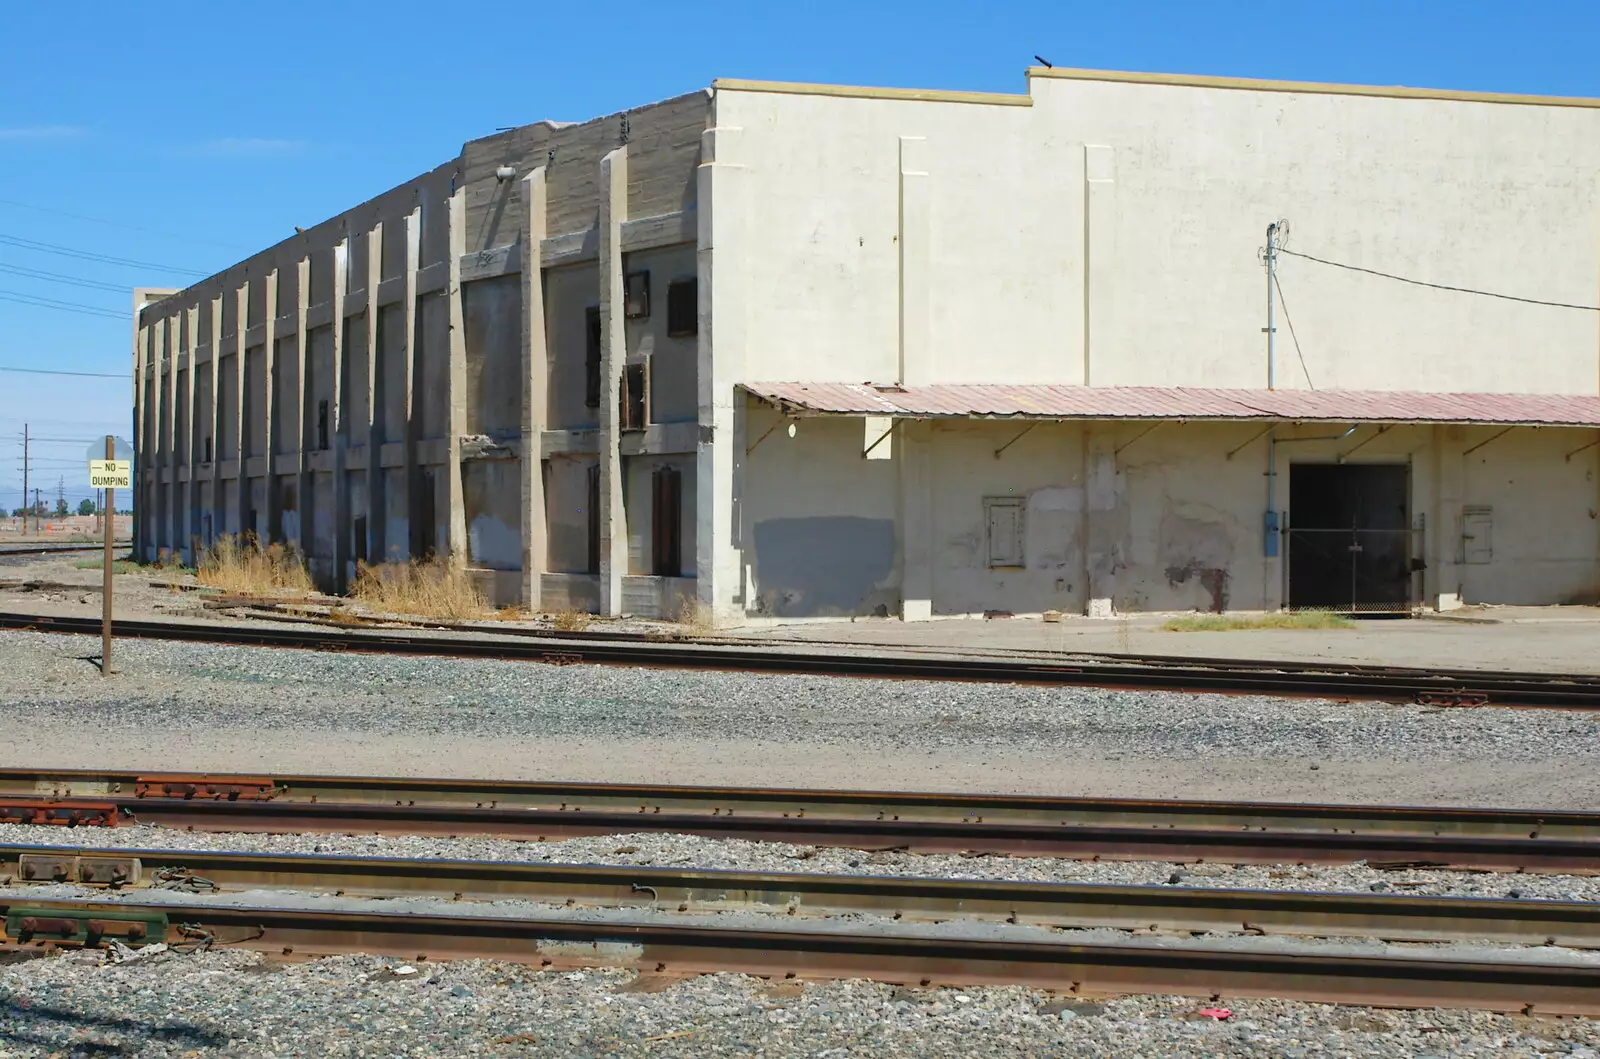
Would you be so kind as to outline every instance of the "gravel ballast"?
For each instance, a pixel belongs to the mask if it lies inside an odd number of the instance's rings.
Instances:
[[[422,966],[358,955],[290,965],[247,952],[216,951],[188,956],[167,954],[118,965],[93,952],[42,958],[4,968],[0,1048],[14,1056],[464,1056],[836,1057],[933,1056],[955,1059],[1036,1056],[1240,1056],[1297,1059],[1314,1056],[1404,1057],[1557,1055],[1592,1059],[1600,1050],[1596,1023],[1455,1011],[1386,1011],[1270,1000],[1226,999],[1217,1004],[1182,997],[1061,998],[1017,988],[913,989],[866,982],[799,983],[718,974],[681,980],[616,970],[546,971],[485,961]],[[1232,1016],[1223,1022],[1199,1012],[1216,1005]]]
[[[68,829],[50,826],[0,825],[0,843],[177,851],[190,850],[551,863],[631,865],[689,869],[1077,883],[1100,885],[1165,885],[1178,887],[1393,893],[1398,894],[1577,901],[1600,901],[1600,878],[1592,876],[1470,872],[1418,869],[1375,869],[1363,863],[1346,866],[1183,864],[1159,861],[1077,861],[1047,858],[915,854],[716,839],[679,834],[641,833],[577,838],[539,843],[493,839],[414,836],[189,832],[150,826]]]
[[[816,786],[975,790],[1589,808],[1600,805],[1600,715],[1566,711],[1446,710],[1403,705],[948,682],[893,681],[326,653],[151,641],[117,643],[118,676],[104,681],[93,664],[98,642],[89,637],[0,632],[0,714],[11,737],[0,764],[65,767],[121,763],[140,768],[308,771]]]

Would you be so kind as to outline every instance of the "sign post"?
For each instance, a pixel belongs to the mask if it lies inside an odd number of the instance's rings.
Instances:
[[[115,489],[120,488],[132,489],[131,461],[118,458],[119,439],[109,435],[104,438],[104,459],[96,459],[92,446],[88,465],[91,487],[105,489],[103,583],[102,643],[101,671],[103,676],[109,677],[112,671],[113,553],[113,530],[115,518]]]

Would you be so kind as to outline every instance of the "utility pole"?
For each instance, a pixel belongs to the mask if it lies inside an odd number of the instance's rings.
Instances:
[[[29,490],[28,480],[29,466],[29,426],[25,422],[24,431],[23,489],[22,522],[22,533],[25,537],[28,532],[28,514],[29,508],[28,504]]]
[[[1264,259],[1266,274],[1266,288],[1267,300],[1265,332],[1267,336],[1267,389],[1271,390],[1275,388],[1276,341],[1275,314],[1275,270],[1277,254],[1277,238],[1280,224],[1275,222],[1267,226]]]

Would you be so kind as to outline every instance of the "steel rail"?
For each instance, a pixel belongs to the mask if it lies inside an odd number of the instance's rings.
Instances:
[[[210,892],[268,889],[373,897],[425,896],[459,900],[506,900],[699,914],[752,910],[792,916],[873,915],[884,919],[939,922],[954,919],[1064,928],[1108,928],[1152,934],[1235,933],[1362,938],[1415,942],[1465,940],[1600,949],[1600,907],[1592,902],[1419,896],[1359,893],[1064,883],[688,869],[654,867],[230,852],[2,845],[0,867],[6,885],[115,882],[122,892],[139,885]]]
[[[1556,839],[1600,842],[1600,812],[1458,807],[1100,798],[982,793],[662,785],[268,773],[256,774],[84,769],[0,768],[0,797],[119,798],[136,813],[145,798],[195,802],[267,800],[276,803],[331,803],[411,807],[539,810],[549,812],[607,811],[636,817],[657,815],[851,819],[964,823],[1125,826],[1166,829],[1208,829]]]
[[[1150,690],[1232,693],[1405,702],[1418,701],[1577,709],[1600,709],[1600,684],[1588,676],[1550,675],[1533,678],[1458,671],[1443,677],[1422,669],[1362,672],[1331,664],[1308,668],[1285,665],[1270,669],[1201,661],[1186,666],[1103,663],[1067,664],[993,659],[795,652],[647,640],[562,642],[559,647],[515,637],[416,636],[329,628],[238,626],[175,622],[122,620],[114,623],[115,636],[336,651],[532,661],[553,664],[589,664],[908,679],[931,679]],[[97,619],[0,613],[0,628],[90,635],[100,629]]]
[[[166,827],[229,832],[322,832],[451,835],[471,834],[535,841],[575,837],[647,832],[874,850],[1043,856],[1082,859],[1140,859],[1268,864],[1346,864],[1364,861],[1383,866],[1568,873],[1600,872],[1600,842],[1564,839],[1417,835],[1029,824],[920,820],[889,820],[590,811],[552,811],[363,804],[132,799],[112,798],[137,822]]]
[[[817,930],[764,930],[654,922],[582,922],[559,918],[364,913],[270,907],[16,899],[0,901],[8,947],[53,947],[70,923],[83,924],[78,938],[116,937],[183,944],[250,948],[302,959],[357,951],[416,960],[491,958],[557,969],[608,964],[659,973],[739,972],[766,977],[863,978],[928,986],[1012,984],[1092,995],[1134,993],[1265,996],[1335,1003],[1414,1007],[1455,1007],[1559,1015],[1600,1015],[1600,966],[1585,963],[1463,959],[1448,956],[1353,955],[1328,948],[1293,952],[1152,943],[1095,944]]]

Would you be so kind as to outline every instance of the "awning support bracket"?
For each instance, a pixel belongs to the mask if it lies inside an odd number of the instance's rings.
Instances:
[[[999,459],[1004,452],[1013,445],[1038,426],[1038,422],[1034,422],[1027,425],[1016,435],[1004,444],[994,451],[994,458]]]
[[[1348,450],[1337,457],[1336,462],[1343,463],[1351,455],[1363,447],[1380,437],[1390,429],[1392,424],[1379,425],[1376,432],[1371,436],[1355,445]]]
[[[891,418],[888,428],[862,452],[862,458],[867,458],[871,452],[875,449],[892,435],[898,420]]]
[[[1462,453],[1463,457],[1472,453],[1496,440],[1517,428],[1515,424],[1504,428],[1483,441],[1466,449]]]
[[[1573,457],[1583,452],[1600,444],[1600,432],[1597,432],[1597,436],[1594,440],[1583,446],[1565,454],[1565,461],[1570,462]]]
[[[794,417],[785,414],[779,421],[774,424],[751,444],[746,448],[746,456],[750,455],[754,450],[774,432],[783,426],[793,421]]]
[[[1118,455],[1135,443],[1165,424],[1164,422],[1159,421],[1152,424],[1129,440],[1121,445],[1113,448],[1113,456]]]
[[[1266,427],[1239,446],[1227,453],[1225,458],[1231,461],[1237,453],[1250,446],[1263,437],[1269,432],[1274,429],[1277,424],[1275,423]]]

